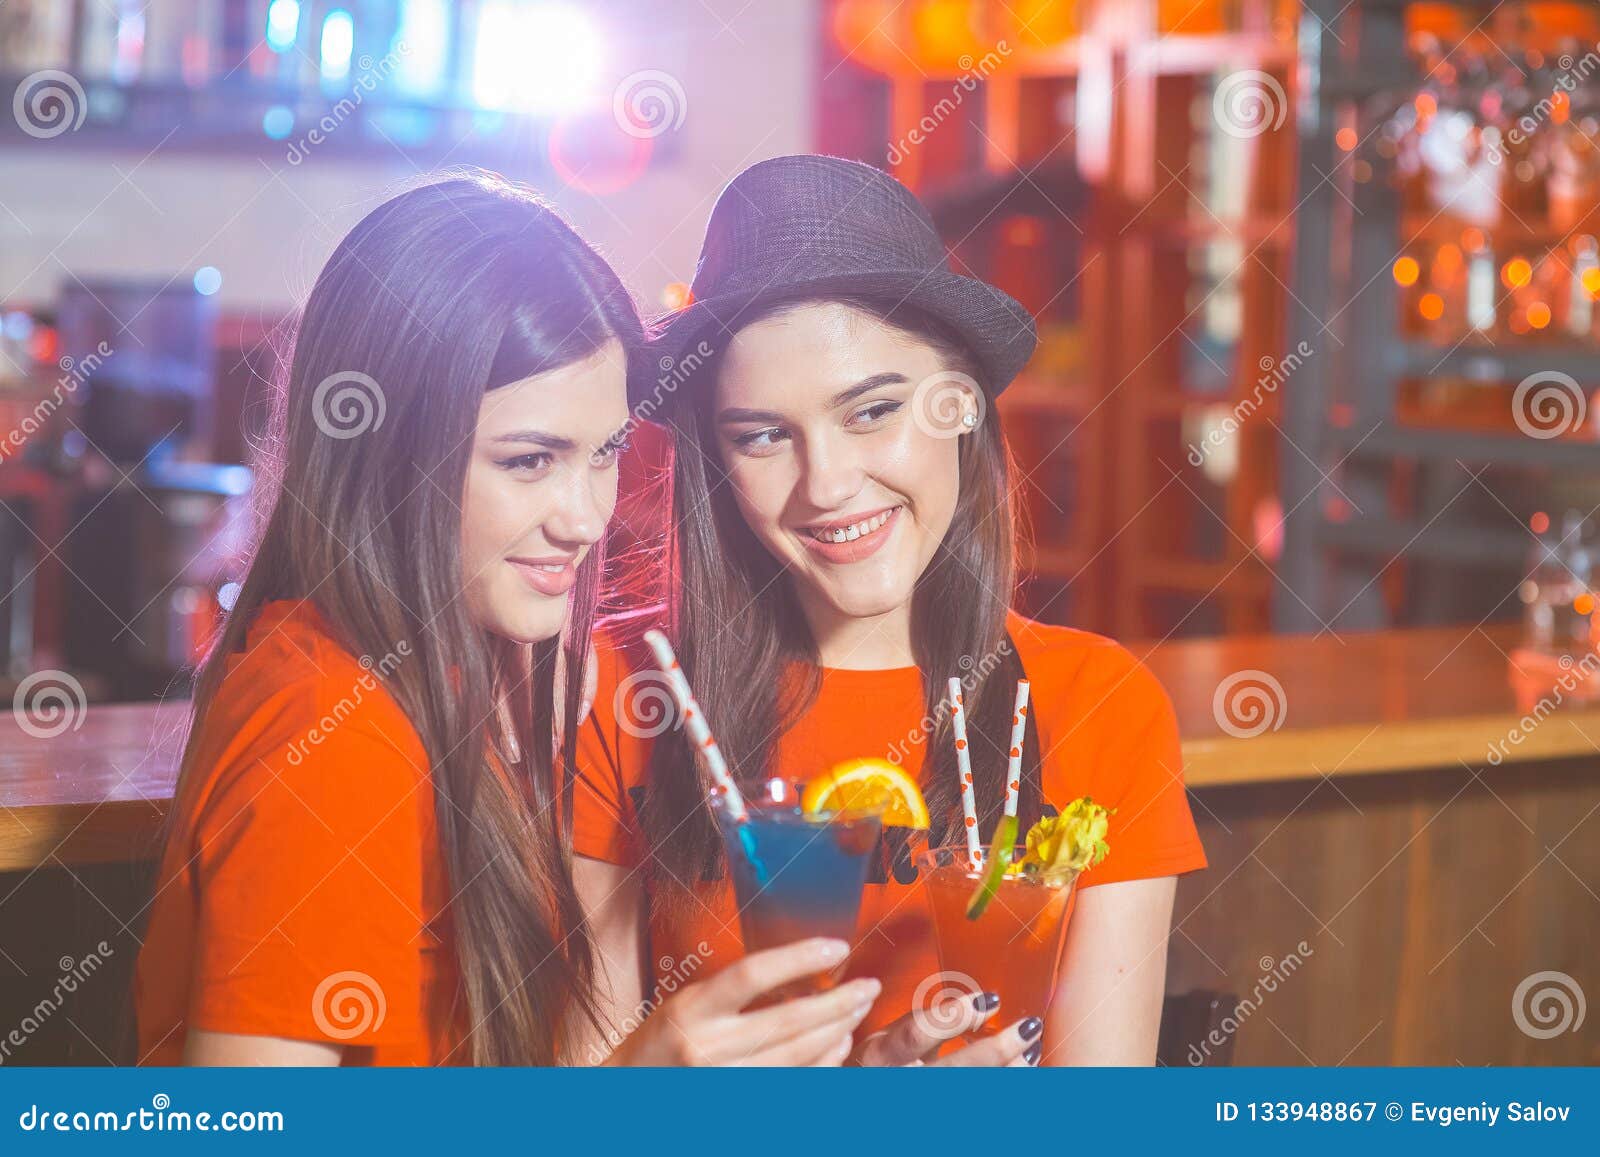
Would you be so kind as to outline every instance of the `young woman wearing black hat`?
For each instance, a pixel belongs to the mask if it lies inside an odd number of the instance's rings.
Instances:
[[[987,1019],[1011,1027],[957,1054],[967,1063],[1153,1063],[1176,875],[1205,865],[1184,792],[1175,720],[1165,692],[1131,654],[1107,638],[1028,621],[1010,608],[1016,581],[1011,468],[993,401],[1024,365],[1036,344],[1032,318],[997,288],[952,273],[924,207],[880,170],[839,159],[803,155],[765,161],[738,175],[713,208],[689,307],[669,319],[653,360],[700,361],[664,412],[675,436],[666,628],[730,764],[746,782],[808,778],[846,758],[890,758],[921,783],[939,843],[959,832],[959,783],[946,689],[949,676],[962,677],[979,822],[987,833],[1005,798],[1014,687],[1025,676],[1033,685],[1020,784],[1021,827],[1085,794],[1111,809],[1110,858],[1080,879],[1059,978],[1047,1008],[997,1008],[982,978],[941,974],[907,841],[887,835],[880,879],[869,884],[850,974],[880,979],[885,990],[858,1035],[856,1058],[870,1064],[932,1060],[942,1040]],[[703,785],[682,733],[643,734],[627,720],[628,675],[640,662],[627,632],[613,632],[600,651],[601,693],[580,738],[574,838],[578,869],[614,992],[635,995],[651,987],[650,962],[738,957],[732,902]],[[972,989],[960,1015],[913,1015],[953,987]]]

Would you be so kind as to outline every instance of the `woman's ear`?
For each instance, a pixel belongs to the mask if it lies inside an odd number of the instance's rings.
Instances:
[[[913,416],[922,432],[938,438],[960,437],[978,428],[984,417],[986,401],[982,388],[971,375],[952,370],[942,370],[919,383],[913,392],[911,403]]]

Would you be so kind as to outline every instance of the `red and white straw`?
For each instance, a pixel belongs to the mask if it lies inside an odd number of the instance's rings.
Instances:
[[[963,809],[963,819],[969,858],[975,866],[982,861],[982,851],[976,809],[961,682],[958,677],[951,677],[948,684]]]
[[[1007,775],[1005,814],[1014,817],[1018,810],[1022,754],[1024,740],[1029,697],[1029,682],[1023,678],[1017,684]]]
[[[645,636],[658,665],[666,676],[684,725],[694,745],[698,749],[713,780],[713,791],[729,814],[735,821],[743,821],[747,814],[742,796],[730,773],[697,701],[666,637],[659,630],[649,630]]]

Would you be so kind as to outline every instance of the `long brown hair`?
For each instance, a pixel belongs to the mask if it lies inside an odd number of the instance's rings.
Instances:
[[[737,777],[752,784],[763,780],[776,743],[813,701],[820,683],[819,655],[789,577],[744,522],[724,474],[714,434],[711,388],[727,344],[723,340],[684,391],[688,401],[673,411],[671,574],[666,618],[682,665]],[[1015,685],[1025,672],[1005,622],[1016,579],[1010,460],[997,415],[992,414],[959,443],[960,488],[951,526],[917,582],[912,602],[912,643],[925,688],[926,719],[933,720],[922,778],[937,841],[952,838],[961,799],[946,685],[950,675],[964,679],[969,744],[980,822],[987,834],[1004,803]],[[718,874],[722,852],[692,751],[681,732],[669,732],[654,741],[642,818],[666,903],[700,878]],[[769,301],[736,320],[728,335],[758,320],[818,299],[846,304],[930,346],[951,370],[982,382],[982,371],[957,335],[933,317],[906,305],[832,293],[825,297]],[[1019,806],[1024,831],[1042,812],[1038,735],[1030,711]],[[785,681],[796,660],[810,677]]]
[[[570,769],[592,617],[604,561],[597,547],[580,566],[565,636],[533,645],[530,656],[477,626],[462,602],[461,500],[483,393],[580,360],[614,339],[634,354],[644,339],[637,307],[611,267],[530,190],[487,174],[471,173],[411,188],[372,211],[341,242],[319,275],[300,315],[286,382],[277,394],[271,435],[262,449],[264,526],[240,593],[196,679],[193,718],[204,716],[261,606],[273,600],[309,599],[351,655],[407,655],[383,680],[420,735],[430,760],[440,846],[452,896],[447,914],[460,982],[452,1018],[469,1026],[463,1056],[477,1065],[548,1064],[557,1059],[565,1024],[595,1019],[592,954],[574,889],[554,774],[557,685],[563,685],[563,764]],[[500,697],[508,700],[521,754],[492,753],[488,741]],[[184,752],[179,791],[195,774],[196,728]]]

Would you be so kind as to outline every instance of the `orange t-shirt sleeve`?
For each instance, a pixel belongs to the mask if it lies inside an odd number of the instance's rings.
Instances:
[[[325,683],[298,682],[239,722],[195,826],[200,918],[187,1023],[198,1029],[360,1046],[393,1044],[426,1039],[420,955],[430,933],[424,931],[423,856],[434,802],[422,744],[398,707],[378,690],[342,717],[331,714],[351,690],[330,677]]]
[[[1100,657],[1090,681],[1088,706],[1099,733],[1098,756],[1093,762],[1088,795],[1114,812],[1108,823],[1108,857],[1082,876],[1080,886],[1086,887],[1138,879],[1159,878],[1205,868],[1206,860],[1184,787],[1182,754],[1175,712],[1165,688],[1142,663],[1120,646],[1110,645]],[[1047,797],[1059,807],[1072,801],[1047,791]]]
[[[628,701],[636,686],[628,680],[618,652],[597,639],[597,692],[590,716],[582,726],[577,747],[573,801],[573,851],[580,856],[634,868],[641,861],[634,809],[629,789],[641,779],[650,748],[647,741],[624,730],[618,716],[633,710]]]

